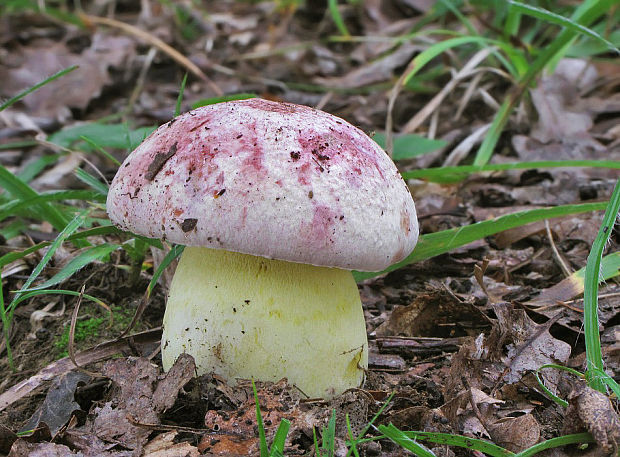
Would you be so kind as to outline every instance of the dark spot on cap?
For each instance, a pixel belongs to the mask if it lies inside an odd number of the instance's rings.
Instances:
[[[195,218],[189,218],[187,219],[186,219],[182,222],[181,227],[183,232],[188,232],[192,230],[196,227],[197,223],[197,219]]]
[[[176,153],[177,149],[177,142],[175,142],[170,148],[168,152],[162,153],[157,153],[148,167],[147,171],[145,175],[145,179],[149,181],[153,181],[153,180],[168,160]]]

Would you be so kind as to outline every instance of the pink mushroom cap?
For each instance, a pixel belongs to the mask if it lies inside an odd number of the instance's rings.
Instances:
[[[306,106],[252,99],[209,105],[186,113],[161,126],[127,157],[113,180],[107,199],[107,208],[111,221],[121,228],[147,237],[165,239],[179,244],[222,249],[288,261],[364,271],[377,271],[401,260],[412,251],[417,241],[418,227],[414,203],[408,188],[388,155],[363,132],[340,118]]]

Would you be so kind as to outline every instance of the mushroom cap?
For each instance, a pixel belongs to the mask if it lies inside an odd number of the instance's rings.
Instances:
[[[209,105],[186,113],[161,126],[128,156],[119,169],[110,187],[107,202],[108,213],[113,223],[123,229],[149,237],[166,239],[179,244],[215,248],[295,262],[365,271],[377,271],[401,260],[412,251],[417,241],[418,227],[414,203],[408,188],[388,155],[363,132],[339,117],[305,106],[254,99]]]

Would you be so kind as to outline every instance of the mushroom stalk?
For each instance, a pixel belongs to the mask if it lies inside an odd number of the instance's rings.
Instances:
[[[162,357],[164,369],[169,369],[181,352],[194,356],[199,374],[214,372],[233,384],[237,378],[277,381],[285,377],[309,397],[330,398],[348,389],[362,386],[368,363],[368,348],[364,317],[356,284],[350,271],[271,259],[233,252],[197,247],[186,247],[172,282],[165,315],[162,342]]]

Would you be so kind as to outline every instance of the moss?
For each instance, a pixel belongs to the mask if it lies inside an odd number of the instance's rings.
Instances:
[[[99,308],[92,311],[96,316],[76,322],[74,341],[76,347],[81,348],[96,344],[102,340],[112,338],[116,335],[120,334],[130,323],[134,313],[135,309],[127,309],[117,306],[112,306],[113,321],[110,327],[109,315]],[[57,351],[57,358],[68,357],[68,350],[70,326],[68,323],[62,333],[53,344]]]

